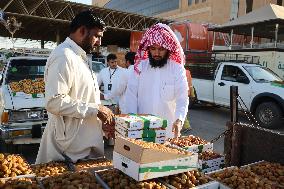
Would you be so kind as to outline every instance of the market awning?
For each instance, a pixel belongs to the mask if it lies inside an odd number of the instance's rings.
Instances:
[[[168,23],[171,21],[159,18],[150,17],[108,9],[77,3],[61,0],[0,0],[0,9],[9,17],[14,16],[18,21],[22,23],[20,30],[16,32],[14,37],[19,38],[39,40],[50,41],[56,41],[59,35],[62,42],[68,34],[69,24],[76,14],[84,10],[91,9],[95,11],[106,23],[109,27],[102,41],[103,45],[114,44],[124,47],[128,47],[129,45],[130,31],[141,31],[159,22]],[[9,37],[10,33],[6,30],[4,26],[0,24],[0,36]]]
[[[209,28],[209,30],[217,32],[228,33],[230,33],[233,28],[233,34],[247,35],[251,35],[251,28],[254,27],[254,36],[258,37],[269,38],[274,38],[275,36],[275,32],[276,24],[278,24],[278,39],[283,40],[284,40],[284,7],[282,6],[277,5],[273,4],[269,4],[269,5],[251,12],[234,20],[231,21],[220,26],[213,27]]]

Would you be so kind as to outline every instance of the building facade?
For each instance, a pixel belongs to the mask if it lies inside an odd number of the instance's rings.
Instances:
[[[284,6],[284,0],[93,0],[93,5],[108,8],[129,12],[140,14],[148,16],[155,16],[164,18],[168,19],[172,19],[176,21],[181,21],[188,20],[193,22],[202,23],[207,23],[222,24],[227,22],[233,19],[266,5],[270,3],[281,5]]]

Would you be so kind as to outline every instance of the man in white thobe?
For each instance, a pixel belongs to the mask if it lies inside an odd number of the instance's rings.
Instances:
[[[91,155],[104,155],[103,134],[101,122],[110,122],[113,115],[110,110],[100,105],[99,90],[95,75],[91,69],[91,62],[86,54],[93,50],[93,48],[100,45],[105,27],[105,23],[90,11],[85,11],[78,14],[71,23],[70,28],[71,32],[68,38],[53,51],[47,61],[45,73],[45,80],[46,86],[45,90],[46,108],[48,112],[49,119],[41,140],[40,148],[37,156],[36,163],[44,163],[52,161],[57,161],[64,160],[67,155],[73,162]]]
[[[186,118],[188,109],[188,86],[184,64],[184,56],[183,51],[174,33],[167,25],[161,24],[156,24],[146,31],[141,41],[136,55],[134,69],[129,78],[125,97],[127,101],[126,108],[128,113],[151,114],[159,116],[168,120],[167,138],[171,138],[180,136],[180,131],[182,127],[183,123]]]
[[[118,66],[117,61],[117,56],[114,54],[109,54],[107,57],[107,59],[108,67],[105,68],[101,70],[97,77],[98,85],[101,86],[99,85],[103,84],[103,95],[107,95],[111,93],[114,89],[118,87],[120,81],[122,76],[123,76],[126,69],[123,68]],[[112,94],[114,95],[108,96],[110,97],[104,100],[110,100],[116,104],[119,104],[120,96],[114,93]]]
[[[104,94],[104,99],[106,100],[113,99],[113,98],[118,96],[119,98],[119,107],[120,111],[122,114],[126,114],[126,103],[125,94],[128,81],[131,71],[133,71],[134,60],[135,56],[135,52],[127,52],[125,56],[125,67],[128,69],[125,69],[124,73],[121,74],[119,79],[117,83],[108,94]]]

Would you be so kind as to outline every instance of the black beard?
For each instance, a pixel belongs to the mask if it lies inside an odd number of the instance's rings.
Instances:
[[[157,60],[153,59],[152,55],[149,53],[149,62],[152,68],[161,68],[167,64],[168,56],[167,54],[164,58],[160,59],[162,60]]]

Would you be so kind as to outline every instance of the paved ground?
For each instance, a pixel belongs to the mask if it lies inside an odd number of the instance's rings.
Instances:
[[[200,137],[205,139],[209,141],[227,129],[225,127],[227,121],[230,121],[230,112],[228,109],[215,107],[211,106],[196,106],[195,108],[189,111],[189,115],[190,123],[192,130],[184,134],[192,134]],[[24,155],[30,163],[33,163],[35,160],[39,145],[24,145],[18,147],[17,152]],[[220,153],[223,153],[223,148],[224,138],[222,138],[214,144],[214,150]],[[106,146],[105,151],[107,158],[112,158],[113,147]],[[240,114],[239,120],[242,122],[248,122],[244,114]],[[284,128],[279,131],[284,133]]]

